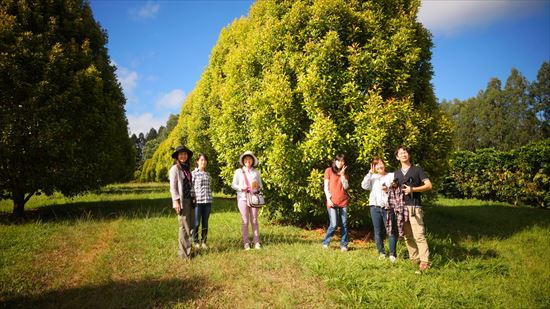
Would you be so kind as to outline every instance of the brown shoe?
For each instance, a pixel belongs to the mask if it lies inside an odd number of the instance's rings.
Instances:
[[[421,262],[419,266],[419,270],[422,272],[427,270],[430,267],[428,262]]]

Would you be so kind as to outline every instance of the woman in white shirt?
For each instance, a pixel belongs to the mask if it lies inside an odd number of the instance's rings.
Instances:
[[[388,214],[388,195],[387,191],[394,178],[394,173],[386,173],[384,161],[380,158],[374,157],[371,163],[371,168],[369,172],[364,178],[361,184],[362,188],[366,190],[370,190],[369,200],[370,210],[374,231],[374,236],[380,259],[384,259],[386,257],[384,245],[384,237],[386,234],[386,223],[387,219],[392,220],[392,225],[394,216],[390,211]],[[397,229],[392,229],[392,234],[388,236],[390,261],[393,263],[396,259],[396,251],[397,235],[393,233]]]
[[[249,238],[249,230],[248,226],[251,218],[253,234],[253,241],[256,250],[261,248],[260,242],[258,218],[258,213],[259,209],[248,205],[246,193],[249,192],[257,192],[261,190],[262,184],[259,171],[253,168],[258,165],[258,160],[254,154],[250,151],[247,151],[241,155],[239,161],[242,167],[235,171],[232,184],[232,188],[237,191],[237,197],[238,207],[241,215],[242,223],[242,237],[245,251],[250,249]]]

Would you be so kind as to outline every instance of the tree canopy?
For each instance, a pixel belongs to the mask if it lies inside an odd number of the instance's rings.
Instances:
[[[537,80],[530,84],[517,69],[512,69],[504,87],[498,77],[490,80],[485,90],[480,91],[477,96],[463,101],[457,100],[442,102],[442,107],[449,115],[454,123],[455,131],[455,146],[457,150],[465,150],[474,151],[478,149],[489,148],[505,151],[509,151],[536,141],[548,139],[548,123],[550,100],[550,63],[544,62],[539,70]]]
[[[341,0],[295,1],[260,0],[253,5],[248,16],[235,21],[221,32],[219,39],[211,54],[209,63],[196,87],[184,103],[176,127],[159,147],[151,159],[146,161],[141,174],[142,180],[166,180],[172,148],[184,143],[194,151],[207,153],[211,161],[209,168],[219,187],[227,189],[242,152],[252,150],[258,155],[265,189],[270,204],[263,210],[270,216],[292,221],[300,220],[324,213],[321,201],[323,172],[337,153],[345,153],[350,164],[351,190],[356,205],[349,216],[352,222],[365,219],[352,213],[364,209],[367,194],[360,191],[359,184],[367,170],[372,156],[381,156],[391,163],[396,162],[392,152],[400,143],[411,147],[415,154],[414,161],[423,167],[435,183],[445,167],[447,155],[452,146],[450,122],[438,107],[430,82],[432,75],[430,34],[416,19],[420,0],[345,1]]]
[[[0,9],[0,190],[3,198],[14,199],[14,214],[22,215],[25,202],[36,192],[52,193],[57,190],[66,195],[73,195],[86,190],[96,189],[107,183],[128,178],[134,171],[135,151],[129,138],[124,108],[125,98],[115,76],[115,69],[110,62],[106,47],[107,37],[95,20],[87,2],[76,0],[65,1],[49,0],[30,1],[24,0],[3,0]]]

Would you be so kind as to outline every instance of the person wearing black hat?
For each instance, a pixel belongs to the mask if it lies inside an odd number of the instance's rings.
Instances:
[[[179,249],[178,254],[180,258],[187,259],[191,259],[192,241],[191,243],[192,231],[194,224],[194,208],[193,201],[194,195],[192,183],[192,176],[189,163],[193,155],[192,151],[183,146],[178,146],[172,154],[172,158],[175,159],[174,165],[170,169],[169,173],[170,185],[170,191],[174,210],[178,213],[179,229]]]

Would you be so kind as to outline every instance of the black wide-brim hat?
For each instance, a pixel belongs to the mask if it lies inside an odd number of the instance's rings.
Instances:
[[[171,157],[175,159],[177,159],[177,157],[178,153],[182,152],[186,152],[188,155],[188,160],[190,160],[192,158],[193,154],[193,152],[186,147],[181,145],[177,147],[176,147],[175,151],[172,153]]]

